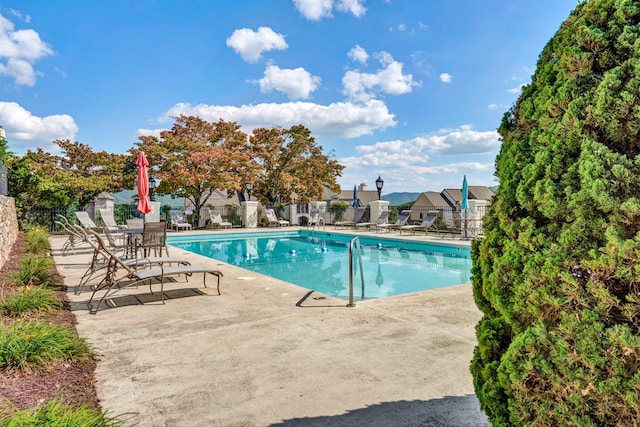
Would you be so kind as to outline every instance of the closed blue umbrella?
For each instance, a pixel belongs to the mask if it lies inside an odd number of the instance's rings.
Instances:
[[[461,210],[465,210],[469,209],[468,198],[468,187],[466,175],[464,175],[462,187],[462,198],[461,207],[460,205]]]
[[[460,207],[464,212],[464,233],[465,239],[467,236],[467,210],[469,209],[468,196],[468,187],[466,175],[464,175],[462,187],[462,201]]]
[[[355,208],[359,207],[358,206],[357,187],[356,184],[355,186],[354,184],[353,197],[353,201],[352,206]]]

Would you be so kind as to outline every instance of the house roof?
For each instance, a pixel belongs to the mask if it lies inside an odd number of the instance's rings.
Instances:
[[[492,190],[485,186],[469,186],[468,188],[469,194],[469,198],[472,199],[484,200],[491,201],[495,195]]]
[[[442,194],[434,191],[422,192],[415,202],[416,207],[424,206],[437,207],[445,207],[449,205],[449,204]]]

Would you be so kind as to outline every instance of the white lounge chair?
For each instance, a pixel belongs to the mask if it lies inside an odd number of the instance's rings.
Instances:
[[[388,222],[389,212],[388,210],[383,210],[380,214],[376,222],[363,222],[355,224],[356,229],[362,228],[366,228],[370,230],[372,227],[376,227],[379,225],[385,224]]]
[[[114,217],[114,212],[110,209],[98,209],[101,218],[104,225],[108,227],[110,231],[115,232],[119,231],[121,229],[126,227],[118,225]]]
[[[355,225],[361,221],[364,212],[364,208],[355,208],[354,212],[354,216],[353,220],[348,220],[335,222],[334,225],[336,229],[338,228],[351,227],[355,227]]]
[[[269,226],[273,225],[278,226],[289,226],[290,222],[287,220],[279,219],[273,209],[274,208],[266,207],[264,209],[266,217],[267,217],[268,223]]]
[[[321,225],[326,228],[325,222],[324,218],[320,216],[320,212],[319,209],[311,209],[309,219],[307,224],[307,228],[313,227],[314,228]]]
[[[400,234],[402,234],[402,231],[410,231],[411,235],[415,235],[416,231],[424,231],[426,234],[431,227],[432,227],[439,215],[439,211],[435,210],[433,211],[428,211],[421,224],[417,225],[406,225],[400,227]]]
[[[388,234],[391,230],[400,229],[400,227],[405,226],[410,218],[411,214],[411,210],[403,210],[400,214],[396,222],[395,223],[379,224],[376,225],[376,233],[379,230],[386,230]]]
[[[99,229],[99,227],[95,224],[86,211],[76,211],[75,214],[78,221],[81,225],[81,226],[87,230],[94,229]]]
[[[223,220],[219,211],[214,209],[215,210],[208,209],[208,215],[209,225],[215,228],[229,229],[232,228],[232,223]]]
[[[171,228],[178,231],[183,230],[191,230],[192,226],[190,223],[186,222],[182,212],[175,210],[170,210],[171,225],[170,223]]]

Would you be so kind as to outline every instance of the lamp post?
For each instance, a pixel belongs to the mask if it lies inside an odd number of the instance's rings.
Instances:
[[[378,194],[378,200],[381,200],[381,193],[384,183],[379,174],[379,176],[375,182]]]
[[[253,184],[249,183],[245,185],[246,191],[247,189],[248,197],[248,201],[251,201],[251,193],[253,188]]]
[[[155,201],[154,193],[157,187],[156,184],[155,178],[151,175],[150,174],[148,179],[149,189],[149,200],[151,201]]]

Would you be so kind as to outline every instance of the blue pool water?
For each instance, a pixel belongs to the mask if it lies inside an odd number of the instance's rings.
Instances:
[[[169,244],[186,250],[336,297],[348,298],[349,292],[349,242],[353,236],[324,232],[304,231],[284,231],[265,233],[244,233],[173,236],[168,237]],[[402,294],[465,283],[470,280],[471,261],[469,247],[412,242],[382,238],[359,236],[361,248],[365,287],[362,289],[359,264],[354,257],[354,297],[358,299],[376,298]]]

